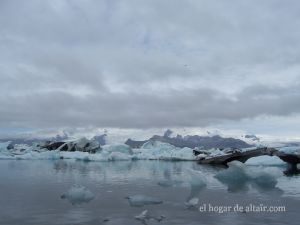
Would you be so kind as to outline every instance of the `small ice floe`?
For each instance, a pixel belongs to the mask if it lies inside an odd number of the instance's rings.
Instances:
[[[66,199],[73,205],[75,205],[89,202],[95,198],[95,195],[89,190],[85,187],[81,186],[72,186],[65,194],[61,195],[61,199]]]
[[[146,205],[157,204],[162,204],[163,202],[163,201],[154,197],[147,196],[143,195],[135,195],[126,197],[127,198],[130,205],[132,206],[136,206],[138,207]]]
[[[146,225],[147,225],[147,222],[151,220],[156,220],[154,221],[161,222],[164,218],[165,220],[165,216],[163,215],[162,215],[158,217],[150,216],[148,212],[148,210],[144,210],[142,213],[134,217],[137,220],[141,222]]]
[[[149,219],[148,210],[144,210],[142,213],[136,216],[135,217],[136,220],[144,221],[148,219]]]
[[[185,201],[185,205],[187,209],[195,209],[197,206],[199,202],[199,198],[195,197],[193,198],[192,198],[186,202]]]

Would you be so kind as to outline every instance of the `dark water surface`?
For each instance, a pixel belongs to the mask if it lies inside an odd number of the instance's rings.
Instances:
[[[149,219],[145,224],[168,224],[172,225],[199,224],[249,225],[254,224],[268,224],[272,225],[287,224],[298,225],[300,220],[300,204],[299,177],[280,177],[275,188],[262,188],[252,184],[230,185],[225,185],[214,178],[215,174],[224,169],[207,166],[201,166],[194,162],[133,161],[119,162],[88,162],[60,160],[56,161],[46,160],[0,160],[0,225],[42,225],[87,224],[98,225],[103,224],[134,225],[143,223],[133,218],[147,208],[150,215],[156,217],[163,215],[167,218],[159,222]],[[245,206],[250,204],[270,206],[285,206],[286,211],[274,213],[268,212],[239,212],[233,211],[221,213],[205,211],[200,213],[198,209],[188,210],[184,202],[194,197],[199,197],[199,206],[204,204],[218,206],[234,206],[238,204]],[[91,202],[73,205],[65,199],[61,199],[61,195],[69,190],[74,185],[83,185],[96,196]],[[164,203],[155,205],[148,205],[141,207],[134,207],[130,205],[125,197],[137,194],[141,194],[161,199]],[[203,173],[198,176],[194,171],[195,169]],[[203,174],[207,186],[203,187]]]

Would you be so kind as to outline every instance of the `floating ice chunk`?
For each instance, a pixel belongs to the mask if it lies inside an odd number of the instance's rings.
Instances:
[[[106,153],[111,153],[115,152],[131,155],[133,154],[133,152],[130,146],[129,146],[125,144],[118,144],[114,145],[107,145],[103,146],[103,151],[108,152]]]
[[[11,142],[0,142],[0,159],[13,159],[13,156],[8,149],[8,145],[9,146]]]
[[[287,154],[300,154],[300,147],[298,146],[291,146],[287,147],[282,147],[278,149],[280,150],[278,151],[283,152]]]
[[[148,210],[144,210],[142,213],[136,216],[135,217],[136,220],[140,220],[141,221],[146,222],[147,219],[149,219]]]
[[[245,166],[244,164],[238,161],[233,161],[229,163],[228,164],[229,168],[225,170],[220,171],[215,177],[222,182],[227,183],[238,183],[240,182],[248,179],[248,175],[246,171]]]
[[[70,141],[63,144],[55,150],[48,151],[46,148],[41,148],[41,146],[24,146],[14,147],[14,149],[8,150],[7,149],[9,142],[0,144],[0,158],[23,159],[54,159],[58,158],[79,160],[88,161],[109,161],[132,160],[141,160],[145,159],[158,160],[197,160],[193,153],[193,150],[189,148],[178,148],[166,143],[155,141],[150,141],[144,144],[141,149],[131,149],[127,144],[105,145],[101,150],[97,143],[84,138],[74,141]],[[90,153],[96,153],[94,154],[88,154]]]
[[[0,142],[0,152],[4,150],[4,151],[8,150],[8,146],[9,146],[11,142],[9,141],[7,142]]]
[[[109,155],[108,160],[111,161],[124,161],[131,160],[132,157],[130,157],[132,156],[121,152],[113,152]]]
[[[236,191],[244,189],[247,181],[249,180],[249,177],[244,164],[238,161],[233,161],[229,163],[228,164],[229,168],[221,171],[217,174],[215,176],[220,182],[225,184],[228,186],[228,190],[231,191]]]
[[[144,224],[147,224],[147,221],[150,220],[154,220],[158,222],[162,222],[161,221],[166,218],[164,217],[166,216],[162,215],[158,217],[150,216],[148,212],[148,210],[144,210],[142,213],[134,217],[136,220],[140,221]]]
[[[61,196],[62,199],[67,199],[70,203],[74,205],[83,203],[87,203],[94,199],[95,197],[95,195],[89,190],[85,187],[81,186],[72,186],[68,191],[68,192],[62,195]]]
[[[135,195],[126,197],[128,200],[130,205],[133,206],[141,206],[155,204],[162,204],[163,202],[163,201],[154,197],[152,197],[144,195]]]
[[[58,151],[47,151],[41,152],[31,151],[27,151],[23,154],[17,155],[15,155],[15,158],[20,159],[30,159],[47,160],[55,160],[60,158],[60,155]]]
[[[170,161],[179,160],[196,160],[196,158],[193,153],[193,150],[189,148],[178,148],[170,144],[157,141],[153,141],[151,140],[143,144],[143,146],[139,149],[134,151],[135,153],[134,159],[139,159],[160,160],[172,160]]]
[[[245,164],[247,165],[256,166],[260,165],[263,166],[281,165],[285,165],[286,163],[276,156],[257,156],[259,157],[254,157],[247,160]]]
[[[264,172],[258,175],[258,176],[253,178],[253,182],[256,184],[260,187],[264,189],[271,189],[275,187],[277,183],[277,179],[273,176]]]
[[[164,149],[168,149],[170,150],[174,148],[174,146],[173,146],[168,143],[161,142],[157,141],[150,140],[143,144],[141,148],[144,149],[151,149],[155,148]]]
[[[274,189],[277,183],[277,178],[283,175],[279,168],[266,168],[262,166],[258,167],[252,167],[247,166],[242,163],[237,161],[232,161],[234,162],[228,163],[229,168],[220,172],[215,176],[218,180],[227,185],[229,191],[234,191],[241,190],[245,188],[247,183],[251,184],[253,186],[258,187],[264,189]]]
[[[195,197],[193,198],[192,198],[186,202],[185,203],[185,204],[187,208],[187,209],[191,209],[196,208],[196,207],[199,202],[199,198]]]

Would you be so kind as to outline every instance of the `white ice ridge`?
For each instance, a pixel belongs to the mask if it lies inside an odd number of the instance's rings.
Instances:
[[[5,143],[1,144],[0,149],[0,159],[68,159],[80,160],[89,161],[109,161],[132,160],[197,160],[193,153],[193,149],[189,148],[178,148],[166,143],[159,142],[155,141],[149,141],[143,145],[140,149],[131,149],[128,145],[124,144],[110,145],[106,145],[102,146],[102,149],[93,154],[87,152],[75,151],[74,152],[54,150],[50,151],[46,149],[41,149],[34,146],[28,146],[24,145],[20,146],[15,146],[14,150],[6,150],[9,143]]]
[[[125,144],[117,144],[105,145],[98,149],[92,154],[88,152],[79,151],[77,150],[82,145],[86,145],[87,140],[81,139],[75,143],[77,144],[73,151],[60,151],[64,144],[56,150],[49,150],[36,145],[31,146],[25,145],[14,145],[13,149],[8,149],[11,142],[0,143],[0,159],[56,159],[67,159],[89,161],[110,161],[133,160],[167,160],[174,161],[178,160],[195,161],[202,157],[213,157],[230,153],[233,149],[226,149],[222,150],[218,149],[211,149],[205,150],[201,149],[201,154],[194,156],[193,149],[186,147],[182,148],[176,147],[170,144],[151,140],[143,144],[141,148],[132,149],[132,148]],[[248,160],[245,164],[252,165],[281,165],[286,164],[277,157],[265,156],[260,156]],[[299,147],[286,147],[278,149],[281,151],[295,153],[300,151]],[[239,150],[242,151],[252,150],[253,148]],[[89,145],[89,149],[95,148],[93,145]]]

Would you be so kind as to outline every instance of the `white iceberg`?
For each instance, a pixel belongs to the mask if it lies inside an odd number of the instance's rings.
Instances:
[[[229,163],[228,164],[229,168],[219,172],[219,173],[214,176],[221,182],[228,186],[228,190],[233,191],[241,190],[246,188],[247,183],[263,189],[274,189],[277,183],[277,179],[282,176],[282,172],[277,168],[267,168],[262,166],[256,167],[250,167],[238,161],[234,161]]]
[[[278,157],[276,156],[270,156],[264,155],[266,156],[259,156],[248,159],[245,163],[246,165],[257,166],[272,166],[285,165],[287,164]]]
[[[196,158],[194,154],[192,149],[186,147],[184,148],[179,148],[174,146],[170,144],[157,141],[149,141],[145,143],[144,143],[142,147],[139,149],[134,149],[134,159],[158,160],[172,160],[170,161],[177,160],[196,160]]]
[[[75,205],[89,202],[95,198],[95,195],[89,190],[85,187],[81,186],[72,186],[65,194],[61,195],[62,200],[63,199],[67,199],[71,204]]]
[[[190,199],[186,202],[185,203],[185,207],[186,205],[187,209],[193,209],[197,207],[195,206],[197,206],[199,202],[199,198],[195,197],[194,197]]]
[[[281,152],[283,152],[287,154],[293,154],[300,155],[300,146],[290,146],[288,147],[280,147],[279,150]]]
[[[125,144],[104,145],[101,150],[97,143],[84,138],[73,141],[69,141],[61,145],[55,150],[49,150],[41,145],[32,145],[34,146],[21,145],[17,146],[13,149],[8,150],[7,148],[10,142],[2,143],[0,145],[0,159],[61,159],[68,159],[88,161],[109,161],[132,160],[197,160],[191,148],[178,148],[167,143],[163,143],[158,141],[148,141],[139,149],[131,149],[131,147]]]
[[[8,150],[8,146],[12,143],[9,141],[7,142],[0,142],[0,151],[4,151]]]
[[[245,165],[242,163],[238,161],[233,161],[229,163],[228,164],[229,168],[226,169],[221,171],[217,174],[215,176],[217,179],[223,183],[230,184],[238,185],[248,180],[248,174],[245,168]]]
[[[143,224],[147,224],[147,221],[150,220],[154,220],[158,222],[161,222],[165,217],[166,216],[162,215],[158,217],[154,217],[149,215],[148,210],[144,210],[142,213],[134,217],[136,220],[141,221]]]
[[[148,210],[144,210],[142,213],[136,216],[135,217],[136,220],[139,220],[145,223],[147,219],[148,220],[149,219]]]
[[[108,153],[115,153],[115,152],[131,155],[133,154],[133,152],[130,146],[129,146],[125,144],[117,144],[113,145],[105,145],[102,147],[102,151],[104,151]]]
[[[163,202],[163,201],[157,198],[149,196],[143,195],[135,195],[126,197],[127,198],[130,205],[133,206],[141,206],[155,204],[162,204]]]

